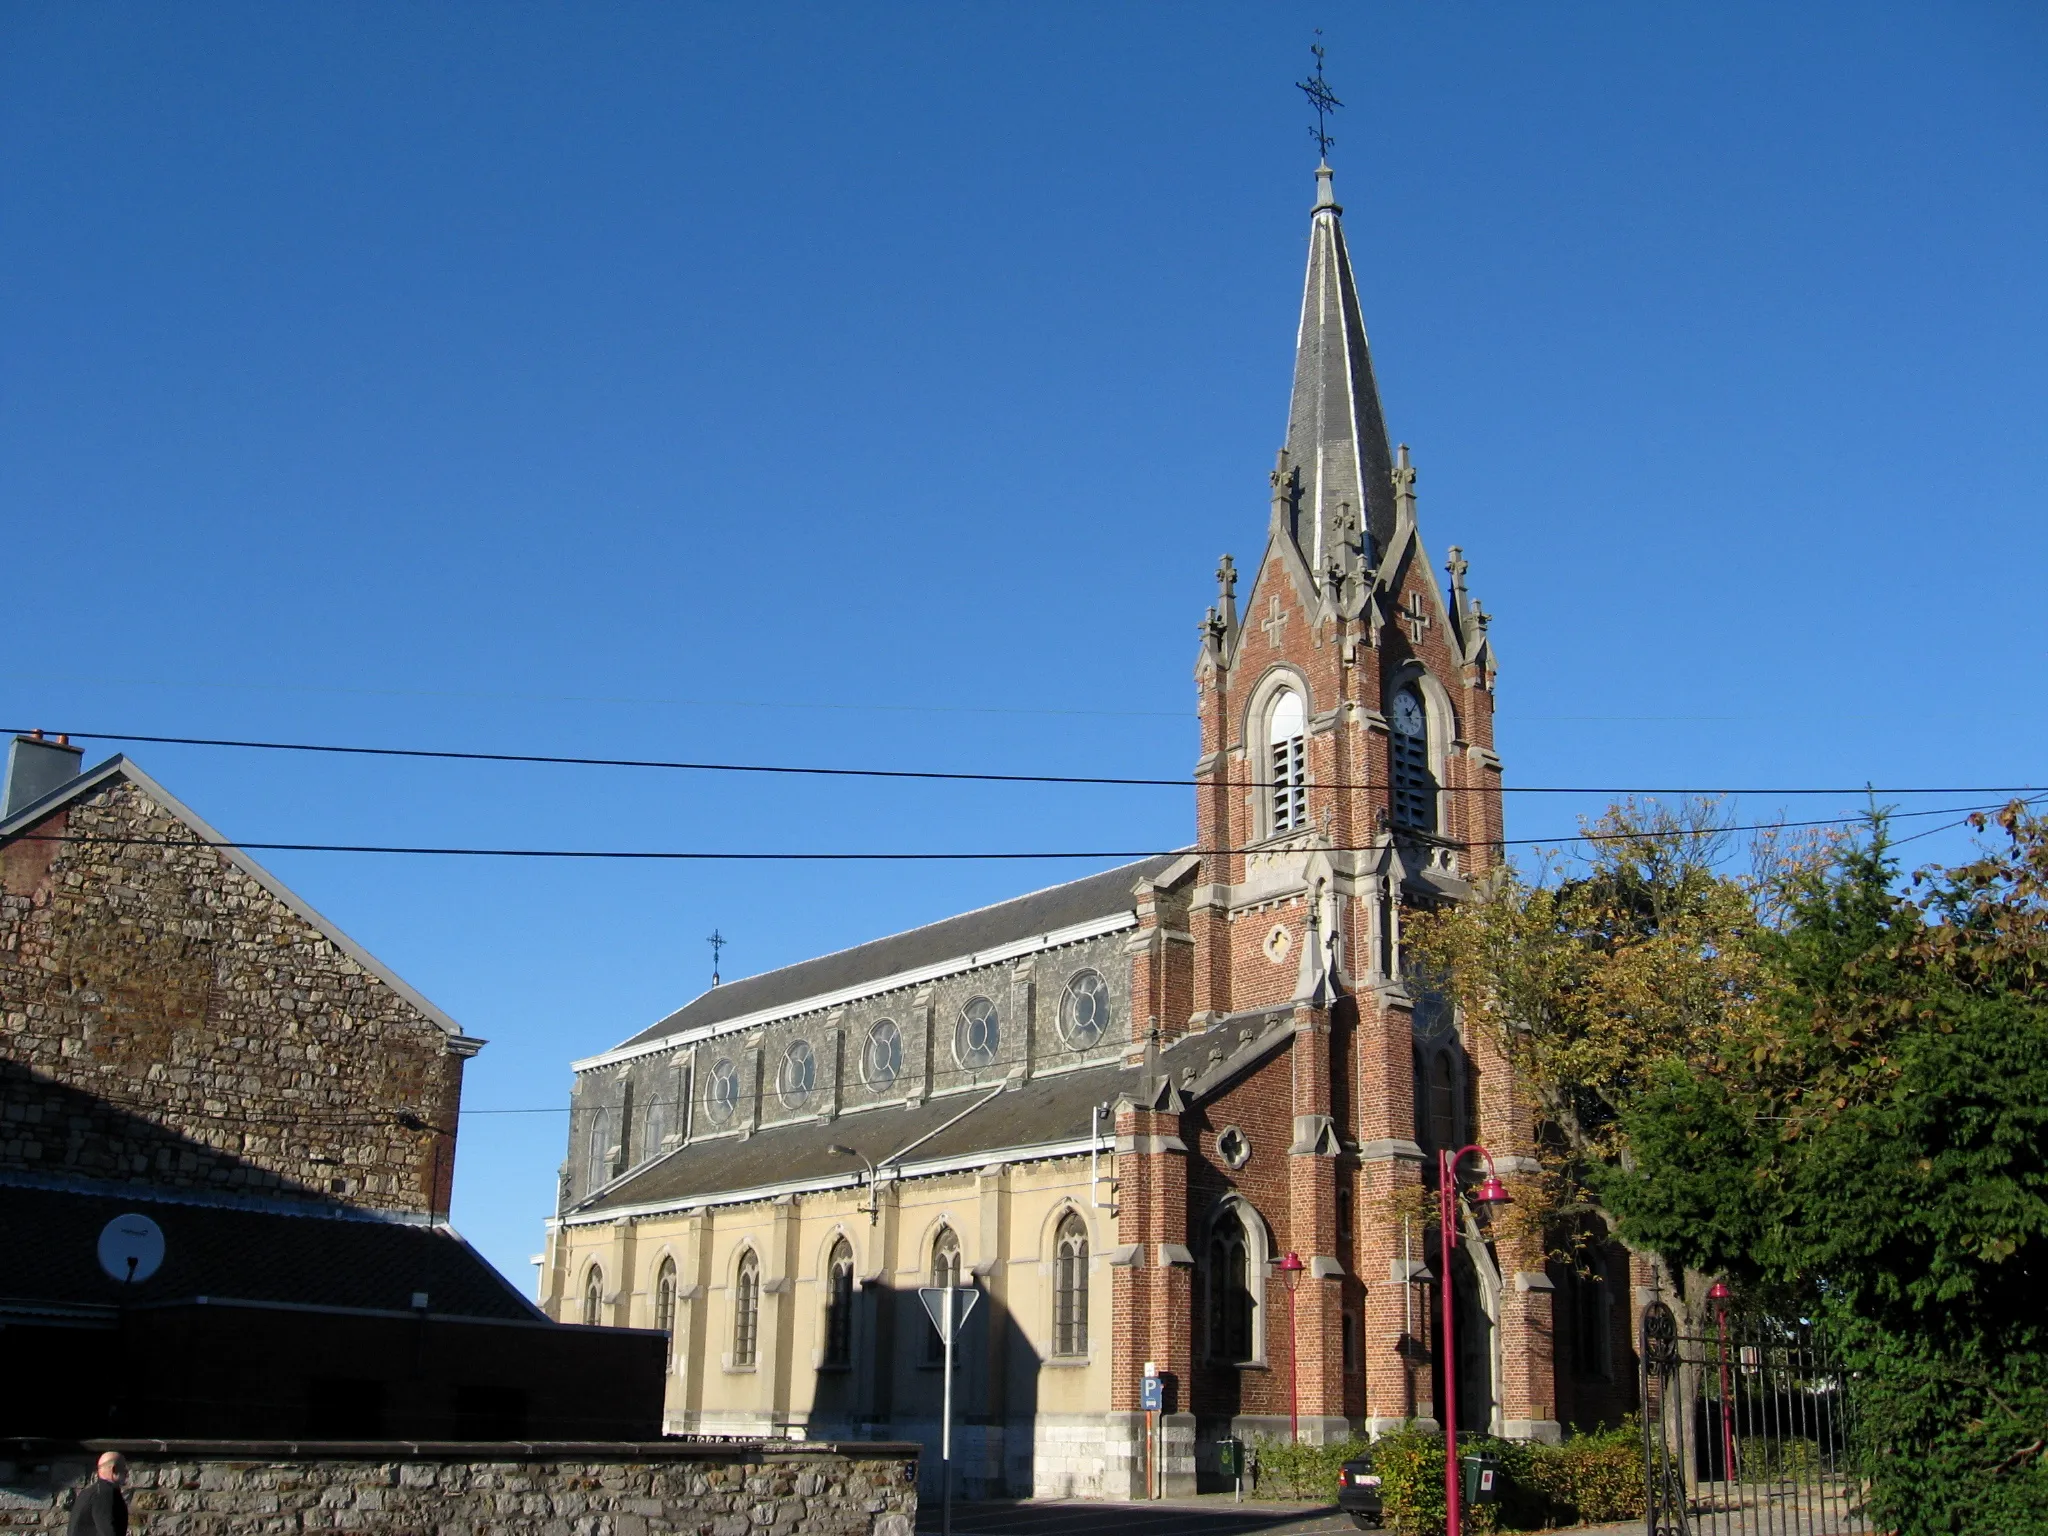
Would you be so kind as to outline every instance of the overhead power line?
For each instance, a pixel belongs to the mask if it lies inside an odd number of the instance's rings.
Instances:
[[[234,850],[248,852],[310,852],[394,855],[613,861],[622,860],[701,862],[969,862],[1094,860],[1131,860],[1182,855],[1222,857],[1275,851],[1270,845],[1254,847],[982,851],[815,851],[493,848],[446,846],[254,841],[107,836],[65,833],[24,833],[17,840],[78,843],[91,846]],[[1667,829],[1605,833],[1583,832],[1546,837],[1491,840],[1475,843],[1431,835],[1432,842],[1461,849],[1559,845],[1564,843],[1633,841],[1672,835]],[[1853,824],[1867,819],[1864,814],[1800,821],[1778,821],[1706,827],[1681,834],[1706,836],[1738,832],[1796,830]],[[1925,816],[1961,816],[1998,810],[2009,800],[1977,805],[1891,813],[1894,820]],[[1381,844],[1322,846],[1313,851],[1336,853],[1376,852]]]
[[[1259,789],[1265,786],[1255,781],[1116,776],[1010,773],[770,764],[514,753],[74,731],[63,733],[75,739],[385,758],[865,779],[1131,787]],[[1843,787],[1638,787],[1493,785],[1438,786],[1448,792],[1560,795],[1673,796],[2005,795],[2031,793],[2041,786],[1966,786],[1876,787],[1867,784]],[[1312,786],[1324,790],[1383,791],[1391,787],[1384,783],[1331,783]]]

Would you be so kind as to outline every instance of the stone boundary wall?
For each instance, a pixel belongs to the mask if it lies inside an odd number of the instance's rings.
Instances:
[[[69,1444],[0,1441],[0,1531],[64,1532],[74,1492],[103,1450],[119,1450],[130,1458],[128,1500],[135,1527],[146,1536],[284,1536],[305,1532],[391,1533],[398,1536],[717,1536],[914,1536],[919,1446],[910,1443],[648,1442],[582,1444],[221,1442],[104,1440]]]

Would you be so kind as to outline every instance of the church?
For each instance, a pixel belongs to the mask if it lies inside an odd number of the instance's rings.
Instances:
[[[557,1320],[668,1332],[667,1431],[939,1440],[942,1357],[916,1290],[955,1283],[979,1289],[955,1362],[955,1461],[967,1496],[1145,1497],[1215,1486],[1222,1441],[1297,1434],[1316,1443],[1440,1420],[1450,1372],[1461,1428],[1536,1440],[1615,1419],[1633,1405],[1630,1271],[1621,1250],[1597,1245],[1569,1265],[1551,1260],[1542,1237],[1476,1226],[1446,1264],[1436,1242],[1436,1151],[1483,1141],[1508,1185],[1536,1173],[1533,1115],[1502,1061],[1402,962],[1405,915],[1463,899],[1502,855],[1501,761],[1494,749],[1495,651],[1456,545],[1438,577],[1421,539],[1414,467],[1386,430],[1331,171],[1319,165],[1286,440],[1273,473],[1263,550],[1245,581],[1226,555],[1193,657],[1201,730],[1189,851],[1131,864],[713,989],[611,1050],[576,1064],[568,1154],[543,1260],[542,1305]],[[1436,1321],[1447,1285],[1457,1314],[1455,1358],[1446,1360]],[[1160,1378],[1161,1413],[1143,1412],[1146,1376]]]

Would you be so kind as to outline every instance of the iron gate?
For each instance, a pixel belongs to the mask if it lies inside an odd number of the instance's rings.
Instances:
[[[1851,1453],[1852,1418],[1845,1374],[1833,1365],[1822,1337],[1808,1325],[1769,1319],[1719,1318],[1710,1334],[1683,1333],[1672,1309],[1659,1300],[1646,1309],[1641,1326],[1641,1396],[1649,1536],[1843,1536],[1870,1531]]]

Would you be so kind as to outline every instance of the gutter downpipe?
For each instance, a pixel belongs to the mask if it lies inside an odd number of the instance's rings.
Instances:
[[[1007,1078],[983,1098],[935,1128],[880,1160],[876,1165],[876,1189],[879,1190],[879,1171],[890,1166],[987,1105],[1011,1087],[1017,1079],[1013,1076]]]

